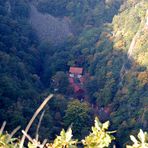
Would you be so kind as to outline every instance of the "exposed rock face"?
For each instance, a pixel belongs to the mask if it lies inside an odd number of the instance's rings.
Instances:
[[[133,37],[133,38],[130,45],[127,53],[128,59],[129,60],[126,60],[122,67],[120,72],[120,76],[121,80],[123,79],[125,72],[126,74],[128,70],[125,65],[128,64],[130,65],[132,61],[134,58],[134,52],[137,40],[140,38],[141,34],[141,32],[145,32],[145,28],[146,30],[148,27],[148,9],[146,12],[145,19],[142,19],[140,24],[139,27],[139,28]]]
[[[32,26],[36,31],[39,37],[42,41],[45,41],[50,42],[56,44],[60,43],[67,39],[67,37],[71,36],[73,35],[71,30],[70,27],[70,21],[69,19],[65,17],[66,18],[56,18],[48,14],[43,14],[37,11],[36,7],[32,5],[31,5],[30,22]]]

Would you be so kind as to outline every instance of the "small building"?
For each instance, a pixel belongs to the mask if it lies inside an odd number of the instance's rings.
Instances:
[[[85,91],[83,87],[83,85],[85,81],[85,79],[83,75],[83,68],[81,67],[70,67],[69,72],[69,82],[72,87],[74,91],[75,95],[76,96],[81,99],[82,99],[85,93]]]
[[[70,76],[74,77],[73,76],[81,77],[83,72],[83,68],[79,67],[70,67],[69,72]]]

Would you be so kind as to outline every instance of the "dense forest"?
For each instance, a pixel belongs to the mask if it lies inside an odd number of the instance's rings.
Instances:
[[[34,112],[48,94],[54,94],[54,97],[49,102],[45,109],[45,113],[40,128],[40,139],[48,138],[52,140],[59,134],[62,128],[67,129],[72,123],[74,138],[82,139],[88,134],[93,123],[95,116],[98,116],[103,123],[108,119],[111,123],[110,130],[117,130],[115,144],[119,147],[124,147],[129,138],[129,134],[137,135],[140,128],[148,132],[148,39],[148,4],[147,0],[58,0],[0,0],[0,124],[7,120],[7,130],[10,131],[19,125],[24,129]],[[83,81],[83,94],[78,94],[72,86],[69,79],[69,71],[70,67],[78,67],[83,69],[84,80]],[[34,136],[37,126],[39,118],[38,116],[29,132]]]

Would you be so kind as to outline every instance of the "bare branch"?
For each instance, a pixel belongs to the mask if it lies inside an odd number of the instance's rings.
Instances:
[[[19,126],[13,130],[10,135],[10,138],[12,138],[15,133],[22,127],[20,126]]]
[[[6,121],[4,121],[0,129],[0,134],[2,134],[6,125]]]
[[[32,138],[23,130],[22,129],[22,133],[23,133],[25,137],[27,137],[29,141],[33,143],[34,142]]]
[[[31,126],[33,122],[42,109],[43,109],[48,102],[53,96],[52,94],[48,96],[39,107],[36,111],[31,119],[28,124],[25,130],[26,135]],[[20,143],[20,148],[23,148],[24,143],[25,139],[25,137],[27,136],[23,135]]]
[[[44,110],[41,115],[39,121],[36,132],[36,138],[35,138],[38,142],[39,134],[39,129],[41,125],[41,122],[45,113],[45,110]]]

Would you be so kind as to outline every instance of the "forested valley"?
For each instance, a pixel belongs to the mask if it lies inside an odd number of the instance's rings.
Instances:
[[[82,139],[89,134],[91,127],[96,116],[103,122],[110,120],[110,130],[116,130],[115,134],[116,139],[114,142],[117,148],[124,147],[129,141],[129,134],[137,135],[140,128],[148,132],[148,35],[148,0],[29,0],[0,0],[0,125],[2,125],[3,121],[7,121],[6,129],[8,132],[20,125],[23,130],[35,111],[42,102],[49,94],[53,94],[53,97],[44,109],[45,113],[39,131],[39,138],[53,140],[60,132],[62,128],[67,129],[72,123],[73,134],[74,138]],[[29,132],[30,136],[34,136],[39,120],[38,116]],[[73,78],[75,73],[78,73],[77,78]]]

